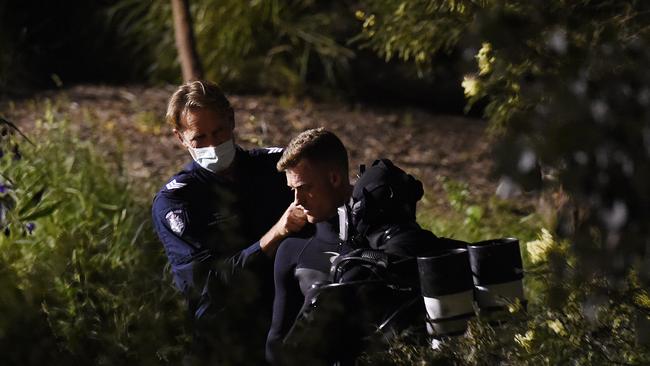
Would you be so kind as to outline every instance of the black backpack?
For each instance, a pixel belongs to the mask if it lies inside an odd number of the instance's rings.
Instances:
[[[349,227],[349,237],[354,247],[368,247],[379,250],[380,241],[372,235],[381,231],[382,227],[389,225],[394,226],[415,223],[416,204],[423,197],[423,187],[421,182],[395,165],[388,159],[375,160],[370,167],[366,169],[362,166],[360,176],[354,187],[348,221]]]

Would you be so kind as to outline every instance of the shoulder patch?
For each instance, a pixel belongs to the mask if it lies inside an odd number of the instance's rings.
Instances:
[[[173,179],[172,181],[166,184],[167,191],[168,190],[173,190],[181,188],[187,185],[187,183],[185,183],[177,182],[176,179]]]
[[[283,150],[283,148],[279,147],[268,147],[266,149],[269,154],[277,153],[281,153]]]
[[[181,235],[184,231],[186,225],[185,224],[184,214],[182,210],[173,210],[168,212],[165,216],[171,230],[176,234]]]

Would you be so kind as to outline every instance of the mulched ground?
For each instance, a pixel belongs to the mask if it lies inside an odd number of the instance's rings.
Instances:
[[[376,158],[389,158],[423,181],[432,208],[444,210],[448,204],[439,178],[444,177],[467,182],[475,199],[487,199],[495,191],[497,180],[489,175],[493,162],[489,152],[490,142],[484,121],[460,116],[438,115],[411,108],[402,109],[314,102],[309,99],[293,99],[284,97],[232,95],[230,99],[236,111],[236,131],[239,143],[245,147],[262,146],[283,146],[299,132],[309,128],[323,126],[335,132],[349,149],[352,174],[361,163],[369,164]],[[32,129],[36,120],[43,117],[43,110],[48,103],[55,106],[56,113],[68,117],[72,125],[78,129],[83,137],[91,141],[109,154],[120,148],[128,162],[128,171],[132,176],[154,181],[158,187],[190,157],[181,147],[163,121],[167,100],[174,90],[173,86],[152,87],[132,86],[117,87],[84,85],[61,90],[38,93],[27,99],[0,101],[0,114],[11,120],[27,133]]]

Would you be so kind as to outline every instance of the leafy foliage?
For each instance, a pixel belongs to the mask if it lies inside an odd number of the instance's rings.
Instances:
[[[478,72],[465,78],[464,86],[470,103],[488,97],[489,103],[486,112],[494,129],[508,136],[500,150],[500,170],[526,187],[533,185],[529,173],[535,170],[538,162],[557,170],[561,184],[581,206],[588,208],[584,225],[573,237],[577,249],[586,249],[581,262],[592,268],[605,268],[622,272],[643,252],[647,236],[648,198],[645,192],[648,146],[644,131],[648,129],[648,74],[644,65],[650,56],[645,46],[650,39],[650,29],[643,17],[648,11],[646,3],[603,0],[567,4],[563,2],[489,2],[457,1],[394,3],[370,2],[382,15],[364,15],[369,44],[387,57],[397,55],[407,60],[416,54],[430,55],[443,49],[445,41],[421,42],[421,37],[442,38],[451,43],[460,42],[459,30],[463,35],[463,42],[481,43],[477,54]],[[590,248],[603,251],[605,262],[594,263]],[[408,31],[418,35],[414,39],[408,38]],[[401,28],[392,27],[393,22],[400,23]],[[433,17],[427,22],[422,13]]]
[[[343,44],[355,22],[345,2],[324,3],[311,0],[235,1],[200,0],[190,2],[199,54],[206,70],[206,78],[217,81],[231,89],[246,90],[267,90],[293,93],[300,92],[308,82],[334,85],[340,82],[354,53]],[[155,44],[152,52],[157,56],[150,70],[155,79],[175,80],[178,68],[175,52],[168,52],[175,49],[171,19],[171,6],[169,2],[145,2],[134,0],[121,0],[111,9],[109,16],[125,39],[143,49]]]
[[[519,339],[526,344],[529,332],[534,339],[545,319],[554,325],[555,334],[566,332],[568,340],[555,339],[552,332],[542,333],[528,357],[516,361],[548,364],[647,363],[647,351],[634,350],[632,333],[643,334],[647,328],[648,308],[640,305],[636,292],[646,293],[650,283],[648,243],[650,239],[647,185],[650,181],[648,175],[649,140],[650,76],[646,66],[650,58],[650,28],[647,21],[648,3],[640,1],[588,0],[577,2],[553,1],[422,1],[406,2],[368,1],[360,15],[364,24],[364,36],[368,45],[385,57],[414,61],[421,68],[437,53],[454,44],[464,47],[466,55],[475,55],[476,66],[462,82],[470,106],[479,101],[487,101],[485,112],[495,134],[502,138],[496,149],[498,172],[525,189],[543,188],[565,192],[570,200],[561,204],[554,233],[567,240],[562,253],[550,254],[544,261],[550,270],[545,285],[535,287],[551,313],[530,311],[533,321]],[[631,325],[635,317],[646,320],[635,327]],[[500,354],[499,359],[512,360],[507,354]],[[540,165],[545,175],[541,180]],[[610,338],[600,338],[606,332]]]
[[[363,31],[359,38],[365,41],[367,46],[374,49],[388,61],[394,58],[415,62],[420,68],[426,69],[430,67],[436,53],[441,51],[448,52],[457,46],[466,34],[475,10],[487,1],[422,1],[398,2],[387,0],[363,1],[364,9],[356,12],[356,17],[363,22]]]
[[[0,6],[0,93],[20,94],[34,87],[59,87],[81,81],[90,82],[105,81],[118,82],[128,80],[143,80],[140,76],[150,60],[137,50],[127,47],[118,33],[113,30],[105,20],[105,13],[111,2],[91,2],[83,0],[70,0],[63,6],[53,2],[45,2],[34,0],[23,1],[1,1]]]
[[[433,211],[428,206],[426,197],[418,211],[418,222],[425,228],[430,230],[438,236],[446,237],[469,242],[473,242],[504,237],[515,237],[524,242],[534,239],[537,233],[541,228],[543,223],[539,216],[532,207],[519,207],[507,201],[494,197],[482,202],[475,196],[467,183],[450,179],[442,176],[440,180],[447,195],[448,206],[452,209],[443,213]]]
[[[361,48],[357,38],[361,25],[354,19],[358,2],[302,0],[236,1],[190,0],[199,55],[208,78],[218,82],[228,91],[249,93],[270,92],[293,96],[302,94],[333,99],[361,99],[394,103],[403,101],[441,110],[458,112],[462,107],[462,90],[455,82],[459,74],[456,64],[459,55],[455,50],[442,57],[437,57],[423,79],[408,63],[397,62],[386,63],[370,51]],[[169,1],[126,0],[91,2],[80,0],[70,0],[64,8],[56,3],[28,0],[0,3],[0,93],[20,94],[34,87],[62,87],[78,82],[120,82],[179,83],[180,74],[173,28],[171,5]]]
[[[0,147],[4,153],[0,161],[2,190],[0,194],[1,225],[3,233],[0,237],[0,284],[3,294],[0,300],[0,358],[3,364],[103,364],[107,365],[130,364],[153,365],[179,362],[180,352],[187,337],[183,329],[183,308],[166,272],[162,271],[165,261],[151,227],[147,198],[150,192],[138,193],[138,189],[119,169],[121,156],[111,163],[94,150],[92,142],[83,140],[70,128],[55,107],[50,106],[41,120],[37,121],[37,129],[32,138],[36,145],[31,145],[18,135],[5,130]]]
[[[490,3],[445,1],[434,6],[426,2],[420,2],[378,6],[385,19],[418,17],[423,11],[435,15],[432,21],[406,22],[405,28],[381,27],[384,22],[375,21],[374,26],[368,26],[365,35],[370,39],[369,44],[389,58],[396,51],[405,60],[417,52],[433,53],[441,49],[445,43],[436,39],[443,37],[450,42],[459,42],[458,31],[464,32],[463,41],[480,43],[481,47],[477,54],[478,71],[466,78],[464,84],[470,103],[486,97],[490,99],[486,112],[494,129],[507,136],[499,151],[500,170],[525,186],[530,185],[528,173],[536,169],[538,161],[557,170],[561,184],[579,205],[586,208],[586,215],[572,237],[580,263],[587,272],[605,268],[610,273],[625,273],[624,269],[634,264],[643,252],[647,236],[648,200],[644,187],[647,182],[648,127],[647,73],[641,71],[650,56],[646,46],[650,38],[650,30],[644,16],[648,12],[647,3],[608,0],[575,3],[534,1],[530,2],[511,1]],[[399,42],[399,47],[385,40],[407,36],[407,30],[417,34],[417,43]],[[465,24],[446,36],[442,24],[454,24],[453,20]],[[429,24],[428,31],[419,32],[422,22]],[[379,18],[373,14],[365,17],[365,22]],[[423,43],[432,45],[425,50],[418,48]]]

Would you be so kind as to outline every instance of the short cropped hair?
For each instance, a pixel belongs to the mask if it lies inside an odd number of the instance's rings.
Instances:
[[[179,87],[170,98],[167,108],[166,119],[167,123],[173,128],[179,130],[184,129],[181,120],[183,114],[190,110],[204,108],[210,109],[234,123],[234,113],[229,101],[218,85],[209,81],[198,80],[185,83]]]
[[[282,156],[277,164],[278,171],[283,171],[295,167],[301,160],[306,159],[313,163],[328,163],[332,164],[343,172],[347,173],[348,169],[348,156],[346,148],[338,137],[333,133],[321,127],[304,131],[292,139],[289,144],[284,150]]]

